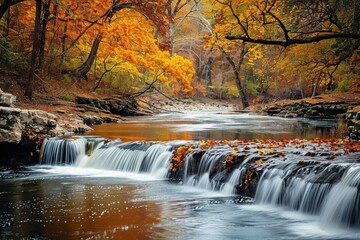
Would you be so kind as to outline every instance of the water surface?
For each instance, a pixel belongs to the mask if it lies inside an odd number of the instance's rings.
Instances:
[[[345,136],[344,125],[340,121],[331,120],[289,119],[285,118],[255,115],[244,113],[195,112],[194,112],[187,112],[183,113],[169,113],[143,117],[136,117],[130,118],[122,123],[93,126],[94,130],[86,134],[89,135],[95,135],[110,138],[119,138],[125,141],[144,140],[160,140],[164,141],[171,140],[204,140],[211,139],[215,140],[256,139],[270,138],[275,140],[301,138],[310,139],[318,137],[325,138],[337,138]]]
[[[142,175],[114,173],[110,171],[105,171],[67,167],[33,167],[29,172],[23,172],[15,178],[12,173],[2,174],[3,179],[0,183],[0,236],[4,239],[316,239],[355,239],[360,237],[359,233],[320,226],[315,217],[300,214],[271,206],[253,205],[251,199],[240,199],[233,196],[227,196],[161,180],[152,179]]]
[[[53,166],[39,165],[16,171],[10,170],[0,171],[0,239],[7,239],[222,239],[360,239],[359,231],[320,225],[318,217],[299,213],[282,208],[271,206],[254,204],[252,200],[191,187],[182,183],[174,183],[148,175],[70,166]],[[119,138],[125,141],[140,140],[167,140],[240,139],[269,138],[277,139],[290,138],[342,137],[342,131],[336,121],[311,121],[300,119],[287,119],[245,114],[217,113],[178,113],[132,118],[120,124],[106,124],[97,126],[88,134],[111,138]]]

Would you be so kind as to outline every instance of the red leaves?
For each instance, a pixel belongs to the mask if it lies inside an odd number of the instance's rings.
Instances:
[[[360,152],[360,142],[346,139],[316,139],[308,140],[300,139],[275,141],[270,139],[252,140],[251,141],[247,140],[242,141],[238,140],[234,141],[226,141],[228,140],[218,141],[212,140],[202,141],[197,144],[190,144],[186,146],[181,146],[176,149],[172,158],[170,167],[171,171],[176,172],[182,165],[188,153],[193,155],[200,152],[204,152],[211,148],[215,148],[218,146],[228,146],[232,149],[225,148],[224,153],[222,154],[227,154],[222,163],[225,173],[229,173],[245,159],[251,155],[255,155],[249,164],[253,165],[252,167],[252,171],[259,171],[268,167],[274,158],[281,160],[292,160],[302,165],[307,160],[313,159],[316,160],[334,160],[343,155]],[[252,173],[248,172],[247,181],[248,183],[250,181]]]

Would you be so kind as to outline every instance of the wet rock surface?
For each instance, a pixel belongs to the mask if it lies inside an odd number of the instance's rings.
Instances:
[[[266,109],[265,108],[265,112],[269,115],[273,116],[277,116],[289,118],[297,117],[301,118],[320,119],[338,119],[341,115],[346,113],[350,107],[342,102],[330,102],[318,104],[313,104],[303,101],[301,102],[297,102],[280,106],[273,106]]]
[[[231,178],[236,177],[238,182],[236,186],[234,186],[233,193],[243,196],[254,197],[261,177],[267,170],[282,167],[287,173],[286,178],[306,178],[307,182],[323,184],[332,184],[338,182],[341,178],[344,172],[351,164],[360,163],[360,144],[357,140],[334,139],[322,139],[306,140],[296,139],[289,141],[285,140],[281,141],[264,140],[246,141],[204,141],[180,146],[175,149],[170,166],[170,179],[174,181],[181,181],[188,176],[192,176],[193,185],[197,185],[204,181],[203,176],[208,177],[208,181],[204,186],[211,186],[210,189],[214,190],[222,190],[226,184]],[[316,173],[312,177],[308,177],[311,172]]]
[[[356,101],[332,101],[321,103],[314,104],[304,101],[287,104],[277,105],[268,107],[263,110],[266,114],[272,116],[276,116],[288,118],[305,118],[321,120],[334,119],[342,119],[346,120],[347,127],[348,131],[348,136],[353,139],[360,139],[360,110],[358,106],[360,102]]]
[[[346,117],[348,129],[348,133],[351,138],[360,140],[360,110],[351,110],[347,112]]]

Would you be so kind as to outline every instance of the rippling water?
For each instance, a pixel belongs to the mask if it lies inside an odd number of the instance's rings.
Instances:
[[[359,231],[337,229],[332,226],[320,225],[317,216],[305,215],[272,206],[254,204],[252,200],[193,188],[177,183],[173,183],[146,175],[64,166],[43,166],[39,165],[16,171],[9,170],[0,172],[0,238],[5,239],[217,239],[360,239]],[[310,121],[259,116],[210,113],[206,114],[193,113],[189,114],[164,114],[152,117],[132,118],[122,124],[109,124],[98,126],[89,134],[121,139],[128,141],[137,139],[148,140],[168,140],[237,139],[270,138],[278,139],[289,138],[340,137],[342,132],[336,122],[326,121]]]
[[[356,232],[338,230],[319,226],[317,218],[267,206],[253,205],[251,199],[241,199],[212,192],[205,191],[161,180],[152,179],[147,176],[106,171],[80,169],[68,167],[41,167],[37,166],[19,174],[15,178],[12,173],[2,174],[2,178],[9,177],[0,181],[0,220],[1,238],[6,239],[146,239],[306,239],[310,238],[327,239],[355,239],[360,237]]]

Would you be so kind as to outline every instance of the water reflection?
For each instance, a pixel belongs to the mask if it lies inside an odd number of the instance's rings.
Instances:
[[[301,216],[297,213],[289,212],[271,207],[254,205],[248,202],[235,203],[233,198],[221,196],[213,192],[206,192],[180,185],[172,184],[165,181],[155,181],[135,182],[113,177],[102,178],[94,177],[85,178],[63,175],[54,176],[49,174],[38,176],[32,172],[33,178],[5,180],[0,182],[0,239],[207,239],[310,239],[358,239],[358,233],[329,231],[320,227],[313,216]]]
[[[115,239],[146,239],[156,233],[151,229],[160,222],[163,206],[152,202],[145,202],[141,201],[134,203],[132,199],[144,198],[138,195],[141,191],[142,185],[128,184],[106,184],[84,183],[78,182],[74,179],[43,180],[24,182],[11,182],[5,185],[1,184],[0,189],[2,196],[0,203],[0,225],[2,230],[0,236],[4,238],[46,238],[54,239],[60,237],[64,239],[81,239],[90,237],[98,239],[105,239],[110,236]],[[169,230],[158,227],[157,226],[156,235]]]
[[[274,117],[244,114],[218,113],[211,112],[207,113],[194,113],[181,113],[163,114],[147,117],[139,117],[131,118],[127,121],[117,124],[107,124],[95,126],[93,131],[86,134],[91,135],[96,135],[111,138],[120,138],[125,141],[146,140],[159,140],[163,141],[172,140],[203,140],[208,139],[221,140],[225,139],[230,140],[235,140],[271,138],[277,140],[286,139],[301,138],[310,139],[319,137],[322,138],[344,137],[346,133],[345,124],[337,121],[327,121],[299,119],[289,119]]]

